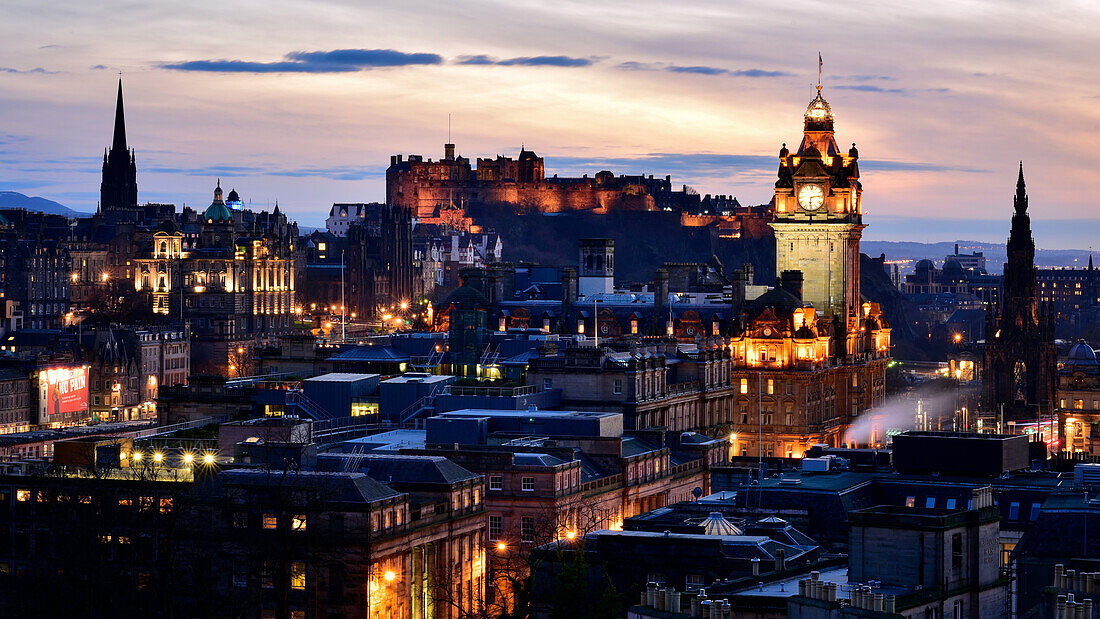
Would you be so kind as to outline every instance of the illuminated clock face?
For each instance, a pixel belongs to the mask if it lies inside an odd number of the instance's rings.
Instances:
[[[823,189],[817,185],[810,184],[802,187],[798,194],[798,200],[799,204],[803,209],[811,211],[816,210],[822,206],[824,201]]]

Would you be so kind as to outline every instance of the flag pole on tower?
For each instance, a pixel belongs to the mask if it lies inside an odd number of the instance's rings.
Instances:
[[[819,51],[819,70],[817,88],[820,93],[821,87],[821,81],[822,67],[823,63],[821,54]]]

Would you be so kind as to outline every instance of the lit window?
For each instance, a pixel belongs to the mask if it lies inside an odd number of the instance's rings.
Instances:
[[[774,380],[772,379],[768,379],[767,392],[769,395],[773,395],[775,391],[774,390]]]
[[[748,394],[748,378],[740,378],[740,394]]]
[[[294,514],[292,517],[291,527],[293,531],[305,531],[307,528],[307,518],[305,514]]]
[[[911,508],[915,506],[915,497],[913,496],[908,496],[906,499],[905,506]]]
[[[926,500],[926,508],[931,509],[935,508],[935,504],[936,500],[935,497],[928,497]]]
[[[306,577],[305,562],[296,561],[291,563],[290,570],[290,585],[292,589],[299,590],[304,590],[306,585]]]
[[[16,489],[16,500],[19,502],[26,502],[30,500],[31,496],[31,491],[27,489]]]
[[[534,477],[524,476],[521,481],[523,491],[534,491],[535,487],[535,481]]]
[[[277,515],[269,513],[265,513],[263,516],[263,529],[277,529]]]
[[[949,509],[954,509],[956,508],[957,500],[954,498],[949,498],[946,502],[946,508]]]

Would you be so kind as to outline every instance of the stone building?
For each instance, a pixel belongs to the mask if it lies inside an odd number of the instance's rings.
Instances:
[[[1027,193],[1021,163],[1014,200],[1014,212],[1008,246],[1008,262],[1005,266],[1002,300],[996,311],[987,312],[985,355],[983,367],[983,410],[989,413],[1003,414],[1005,420],[1032,420],[1053,414],[1057,381],[1053,315],[1048,304],[1040,305],[1034,261],[1035,245],[1031,232]]]
[[[37,404],[37,397],[33,402],[31,398],[29,377],[26,371],[16,366],[0,367],[0,434],[6,434],[28,431],[33,424],[37,422],[36,408]]]
[[[389,203],[364,205],[366,209],[363,216],[347,229],[346,282],[346,300],[349,312],[354,312],[363,319],[374,319],[403,303],[410,304],[414,302],[414,278],[412,232],[412,215],[408,209]]]
[[[1081,453],[1091,455],[1100,454],[1100,361],[1089,344],[1081,340],[1071,348],[1066,358],[1058,365],[1056,399],[1057,429],[1061,439],[1061,451],[1077,454]]]
[[[218,373],[231,376],[248,375],[251,371],[252,350],[257,342],[289,333],[294,327],[296,303],[295,247],[298,241],[297,225],[288,221],[277,205],[272,213],[230,209],[226,202],[238,205],[242,202],[234,189],[225,200],[220,184],[214,191],[214,200],[202,215],[198,239],[189,241],[184,231],[172,221],[164,221],[152,235],[151,243],[135,262],[133,285],[136,292],[145,294],[154,312],[189,321],[192,334],[192,365],[196,373]]]
[[[71,260],[67,249],[59,241],[30,235],[25,228],[6,225],[7,220],[0,217],[0,293],[5,300],[13,303],[11,321],[14,328],[55,329],[65,325],[70,306],[70,282]]]
[[[834,117],[819,88],[804,116],[804,136],[794,155],[783,145],[775,191],[776,262],[780,275],[773,290],[748,301],[743,278],[734,281],[731,351],[734,365],[732,377],[737,393],[732,428],[736,453],[749,456],[800,457],[813,443],[825,443],[836,446],[845,441],[846,429],[858,416],[885,401],[885,371],[890,349],[890,327],[877,303],[865,302],[860,293],[859,264],[863,220],[857,151],[854,144],[845,156],[839,151],[834,138]],[[852,437],[862,443],[873,442],[875,437]]]
[[[387,173],[387,204],[406,209],[419,218],[436,218],[441,210],[458,203],[466,210],[486,205],[510,205],[519,211],[542,212],[586,211],[601,214],[614,211],[697,210],[700,200],[698,194],[685,188],[674,190],[670,177],[615,175],[609,171],[601,171],[591,177],[573,178],[546,177],[544,159],[522,147],[517,159],[497,155],[496,159],[478,158],[474,167],[468,158],[454,155],[454,144],[447,144],[443,160],[435,161],[416,155],[393,155]]]

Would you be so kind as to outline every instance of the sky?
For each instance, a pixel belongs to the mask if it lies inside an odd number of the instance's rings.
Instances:
[[[1100,3],[1027,1],[820,2],[608,1],[223,1],[160,2],[0,0],[0,189],[42,196],[86,212],[96,209],[103,149],[110,144],[118,72],[123,72],[128,140],[137,152],[139,200],[205,207],[218,178],[257,210],[278,205],[305,226],[322,226],[332,202],[383,201],[385,169],[394,153],[440,157],[449,132],[464,157],[517,155],[521,144],[545,157],[547,174],[574,175],[599,172],[666,175],[703,193],[735,195],[745,205],[769,201],[781,143],[798,144],[821,53],[823,93],[834,111],[838,144],[858,143],[864,191],[866,239],[1001,241],[1007,237],[1018,162],[1024,162],[1037,245],[1044,248],[1088,248],[1100,226],[1096,170],[1100,170],[1100,88],[1094,59],[1100,52]]]

